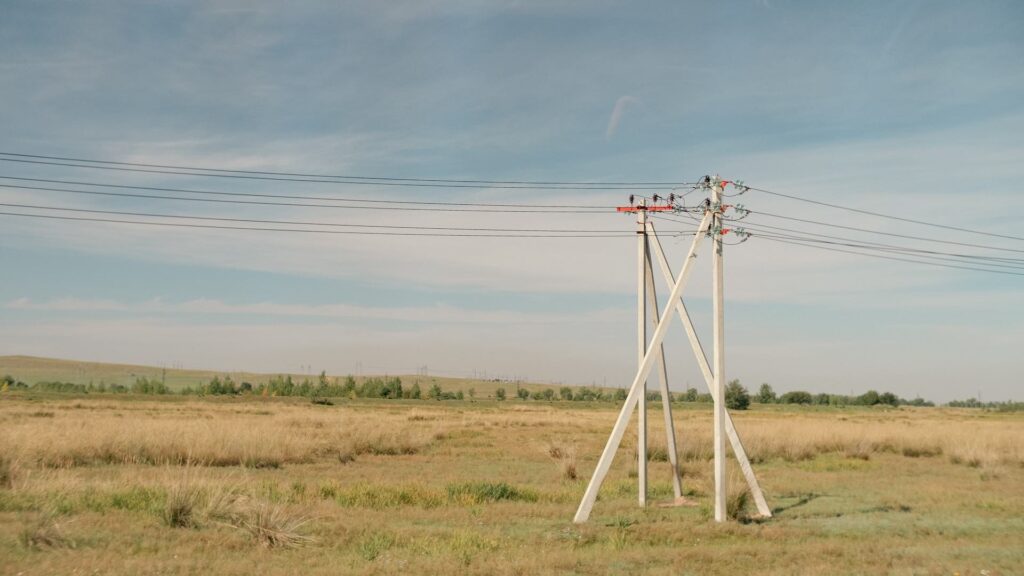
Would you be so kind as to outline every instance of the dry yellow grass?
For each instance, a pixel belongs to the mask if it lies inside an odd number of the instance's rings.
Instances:
[[[574,526],[570,520],[614,419],[615,408],[608,405],[520,403],[350,402],[318,407],[300,399],[64,398],[7,394],[0,401],[0,572],[205,573],[454,573],[499,574],[753,572],[770,574],[895,572],[1012,574],[1024,571],[1024,503],[1024,416],[944,409],[842,410],[761,409],[733,415],[777,516],[769,521],[718,525],[709,520],[711,412],[706,406],[681,406],[676,413],[685,491],[698,508],[635,508],[635,429],[628,433],[588,525]],[[671,491],[663,442],[651,448],[651,500],[669,499]],[[743,519],[750,511],[733,469],[729,513]],[[649,435],[657,444],[664,431],[653,416]]]

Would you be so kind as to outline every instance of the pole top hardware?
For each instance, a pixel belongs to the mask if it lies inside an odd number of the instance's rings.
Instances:
[[[629,195],[629,206],[621,206],[616,208],[616,212],[625,212],[629,213],[642,211],[655,212],[668,212],[677,210],[675,205],[676,195],[673,193],[666,197],[662,197],[656,194],[651,199],[654,203],[648,206],[645,199],[641,198],[638,204],[634,195]],[[665,202],[665,204],[657,204],[660,202]]]
[[[668,205],[662,206],[642,206],[624,206],[616,207],[616,212],[628,212],[651,211],[660,212],[673,211],[677,208]]]

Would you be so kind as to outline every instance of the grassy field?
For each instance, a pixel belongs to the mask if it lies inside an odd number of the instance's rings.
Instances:
[[[1024,416],[948,409],[788,409],[767,406],[734,414],[776,517],[762,522],[748,517],[752,510],[735,509],[739,520],[720,526],[709,520],[711,410],[705,405],[676,406],[685,491],[698,506],[669,508],[656,505],[672,495],[664,448],[651,450],[652,506],[636,507],[635,431],[628,434],[588,525],[576,526],[570,521],[617,412],[607,403],[352,401],[317,406],[302,398],[224,398],[42,395],[19,392],[0,395],[0,572],[7,574],[103,573],[216,574],[458,573],[479,574],[688,574],[729,573],[788,574],[1024,574]],[[651,414],[651,438],[664,434]],[[734,496],[742,485],[732,462]]]

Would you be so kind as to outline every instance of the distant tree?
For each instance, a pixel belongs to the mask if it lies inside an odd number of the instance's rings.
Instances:
[[[750,397],[747,390],[743,387],[738,379],[734,379],[727,384],[725,391],[725,401],[727,409],[736,410],[745,410],[749,407],[750,401]]]
[[[617,402],[622,402],[626,400],[627,394],[625,390],[621,388],[617,388],[613,396],[613,400]]]
[[[409,392],[410,394],[410,398],[415,399],[421,399],[421,389],[418,381],[415,381]]]
[[[495,390],[495,398],[500,401],[504,401],[506,398],[506,392],[504,388],[500,387]]]
[[[869,391],[857,397],[856,404],[861,405],[868,406],[872,406],[880,403],[880,397],[877,391],[873,390],[869,390]]]
[[[467,395],[471,398],[469,399],[474,399],[475,397],[476,391],[475,393],[475,388],[472,387],[467,390]]]
[[[894,394],[890,392],[885,392],[879,395],[879,404],[886,404],[895,407],[900,404],[900,399]]]
[[[542,391],[543,399],[550,401],[553,400],[555,395],[554,391],[550,388],[547,388]]]
[[[462,390],[460,390],[455,393],[455,399],[459,400],[463,400],[464,398],[464,394]]]
[[[775,392],[771,386],[767,383],[763,383],[759,390],[758,399],[761,404],[771,404],[777,402],[777,397]]]
[[[569,401],[573,400],[574,395],[572,390],[570,387],[564,386],[559,389],[559,395],[560,399]]]
[[[779,398],[779,403],[784,404],[811,404],[813,401],[813,397],[809,392],[803,391],[792,391],[784,394]]]
[[[698,398],[698,392],[696,388],[691,387],[687,389],[687,390],[683,396],[683,400],[687,402],[697,402]]]
[[[442,395],[442,391],[440,387],[437,383],[433,383],[428,392],[428,398],[436,400],[440,400]]]
[[[517,391],[517,396],[522,400],[526,400],[530,397],[530,393],[527,389],[523,388],[519,388]]]

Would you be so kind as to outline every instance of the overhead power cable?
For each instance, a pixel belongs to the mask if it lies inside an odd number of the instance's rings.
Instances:
[[[770,238],[778,240],[788,240],[833,245],[885,253],[896,253],[930,259],[962,263],[974,263],[980,266],[987,266],[1016,269],[1024,269],[1024,259],[974,254],[962,254],[866,241],[815,233],[801,230],[795,230],[758,224],[741,226],[744,231],[754,231],[754,238]],[[685,223],[684,221],[655,214],[655,218],[674,222]],[[767,229],[795,234],[817,236],[815,238],[782,234]]]
[[[603,238],[635,236],[635,233],[623,235],[599,234],[557,234],[507,233],[415,232],[351,230],[331,230],[300,228],[276,228],[245,226],[229,226],[210,224],[198,224],[175,222],[162,222],[54,215],[50,214],[31,214],[0,211],[0,216],[8,216],[57,220],[124,224],[184,228],[272,232],[353,235],[396,236],[438,237],[510,238]]]
[[[113,192],[94,190],[82,190],[63,188],[0,184],[0,188],[4,188],[45,191],[87,195],[195,202],[244,205],[302,207],[343,209],[433,212],[467,212],[513,214],[519,213],[574,214],[598,214],[605,215],[614,214],[607,210],[516,208],[473,208],[404,206],[378,205],[332,204],[301,202],[282,202],[213,198],[197,198],[152,194],[141,194],[125,192]],[[193,191],[191,193],[200,194],[236,195],[236,193],[207,192]]]
[[[993,268],[1019,270],[1024,271],[1024,262],[1008,262],[992,261],[981,258],[976,258],[962,255],[923,251],[901,248],[888,248],[876,245],[845,242],[778,234],[766,233],[757,233],[754,238],[767,238],[777,240],[785,240],[851,248],[885,254],[897,254],[932,261],[952,262],[959,264],[969,264]]]
[[[471,227],[428,226],[370,224],[359,224],[328,222],[281,220],[205,216],[91,209],[11,203],[0,203],[0,207],[40,210],[125,216],[211,221],[242,223],[275,224],[297,226],[312,226],[381,229],[424,230],[458,232],[485,232],[573,234],[600,234],[615,237],[626,237],[635,236],[635,232],[626,232],[615,230],[570,229],[558,229]],[[680,235],[683,231],[666,231],[671,235]]]
[[[804,237],[811,236],[815,239],[822,238],[842,242],[849,242],[861,246],[868,246],[888,250],[904,251],[909,253],[928,254],[954,257],[959,258],[965,258],[1024,265],[1024,258],[1018,258],[977,254],[955,253],[882,243],[805,231],[772,226],[759,223],[745,224],[742,230],[773,234],[785,233],[798,234]]]
[[[830,223],[814,220],[794,217],[765,212],[760,210],[747,210],[751,215],[768,217],[782,219],[828,227],[887,236],[945,244],[988,249],[991,250],[1011,252],[1024,253],[1024,249],[1016,249],[972,243],[947,240],[910,235],[889,231],[882,231]]]
[[[558,204],[489,203],[473,202],[421,201],[377,199],[351,197],[319,196],[216,191],[133,185],[95,182],[60,180],[0,175],[0,179],[33,182],[135,190],[184,193],[192,194],[242,197],[251,197],[346,202],[380,204],[473,207],[508,208],[543,208],[549,210],[576,209],[605,212],[615,206]]]
[[[975,229],[966,228],[919,220],[861,209],[806,198],[789,194],[753,187],[748,187],[749,189],[768,194],[827,207],[898,221],[944,229],[993,237],[1024,241],[1024,237],[988,232]]]
[[[995,270],[986,268],[982,268],[926,261],[910,258],[905,258],[871,253],[819,245],[812,242],[796,241],[778,238],[758,234],[758,238],[780,243],[806,247],[835,252],[839,252],[867,257],[890,260],[956,269],[994,273],[1007,275],[1024,276],[1024,272],[1014,272],[1006,270]]]
[[[210,168],[97,160],[0,152],[0,161],[31,164],[120,171],[189,176],[338,184],[443,188],[484,188],[562,190],[669,190],[693,184],[685,182],[585,182],[560,181],[480,180],[380,177],[345,175],[334,175]]]

